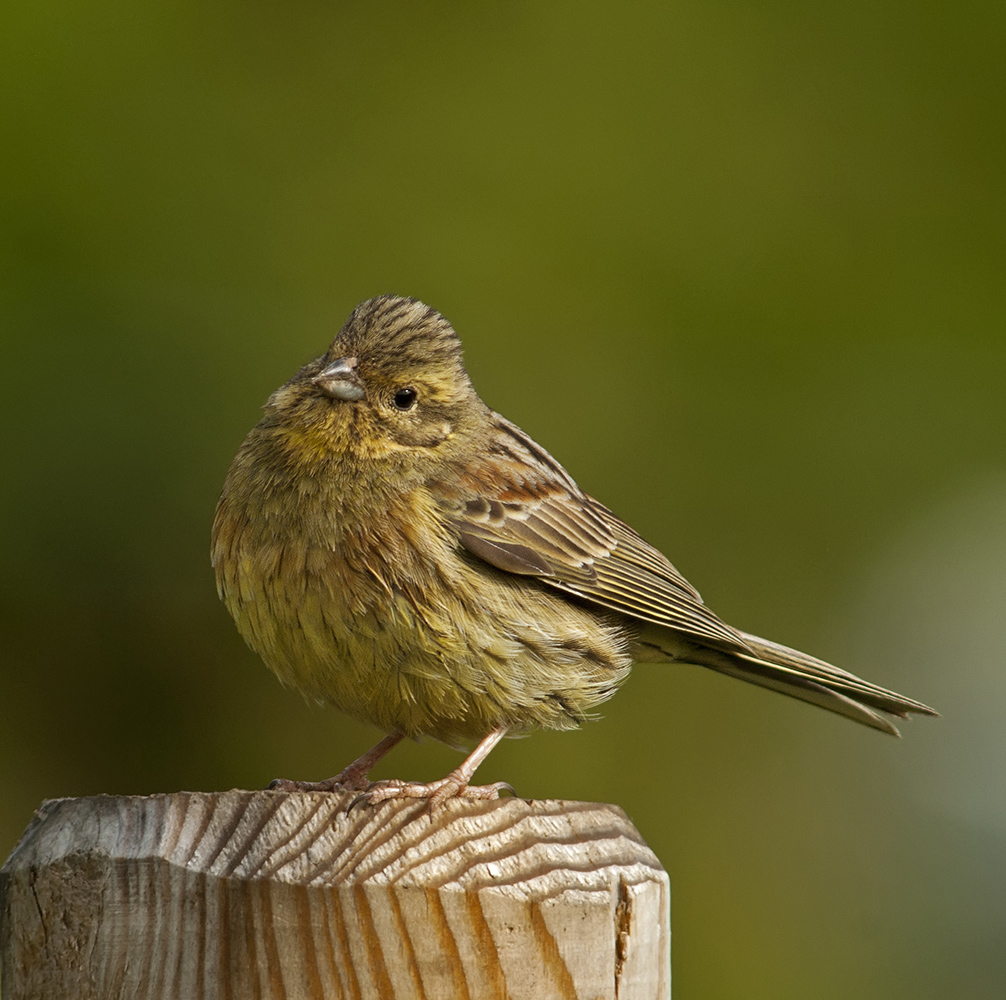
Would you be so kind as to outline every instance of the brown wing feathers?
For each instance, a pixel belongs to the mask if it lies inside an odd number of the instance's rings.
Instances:
[[[507,572],[537,577],[553,588],[659,628],[646,628],[647,642],[667,650],[669,658],[684,659],[818,705],[885,732],[897,734],[896,728],[873,708],[904,718],[910,712],[936,714],[928,707],[870,683],[804,653],[730,628],[703,604],[700,595],[660,552],[602,505],[582,492],[554,459],[513,424],[498,417],[493,468],[503,479],[495,484],[499,499],[485,499],[487,483],[480,483],[477,496],[449,510],[463,546],[484,561]],[[661,642],[660,627],[673,630],[673,635]],[[506,483],[506,471],[513,473],[513,485]]]
[[[499,489],[500,500],[484,500],[486,484],[480,484],[480,498],[469,499],[453,516],[463,545],[473,554],[505,571],[540,577],[548,585],[641,620],[674,629],[724,649],[749,651],[737,632],[719,620],[702,602],[697,592],[662,555],[602,505],[582,492],[556,461],[515,426],[501,419],[494,447],[494,469],[504,472],[512,462],[521,480],[520,489]],[[528,465],[531,458],[542,473],[540,481],[528,483]]]

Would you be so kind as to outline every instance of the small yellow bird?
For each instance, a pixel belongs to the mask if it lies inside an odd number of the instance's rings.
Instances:
[[[264,417],[245,439],[228,472],[213,524],[212,555],[219,591],[242,636],[284,683],[387,732],[380,743],[326,783],[278,782],[279,788],[360,789],[371,802],[396,797],[429,797],[433,806],[452,796],[495,797],[507,785],[469,786],[475,769],[504,735],[578,726],[627,679],[633,661],[687,661],[807,701],[890,734],[898,731],[880,712],[936,714],[932,709],[801,652],[732,628],[720,620],[666,558],[578,485],[544,449],[479,399],[464,368],[460,343],[450,324],[436,311],[414,299],[383,295],[357,306],[325,355],[306,365],[267,400]],[[404,737],[430,736],[454,746],[476,743],[475,749],[450,776],[429,784],[366,780],[376,762]]]

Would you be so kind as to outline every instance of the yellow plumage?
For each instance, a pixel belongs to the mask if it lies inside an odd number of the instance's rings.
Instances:
[[[836,711],[873,727],[897,732],[876,709],[899,715],[932,710],[797,651],[743,633],[719,621],[666,558],[579,488],[549,454],[479,400],[463,368],[458,340],[444,317],[414,300],[386,297],[365,303],[354,312],[326,355],[309,364],[269,398],[263,418],[244,441],[229,471],[215,516],[212,554],[220,593],[244,638],[283,682],[397,736],[432,736],[453,745],[483,739],[483,748],[460,769],[452,789],[463,790],[475,765],[501,735],[578,725],[626,680],[633,660],[681,660],[704,665]],[[377,757],[372,753],[342,774],[357,782]]]

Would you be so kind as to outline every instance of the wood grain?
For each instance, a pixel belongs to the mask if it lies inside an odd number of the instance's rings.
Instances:
[[[548,1000],[552,998],[654,1000],[670,997],[668,878],[623,811],[613,806],[561,801],[453,801],[430,813],[423,802],[393,802],[347,810],[352,795],[238,790],[228,792],[54,800],[44,803],[0,873],[0,989],[5,1000],[128,998],[139,1000],[299,1000],[309,998],[420,1000]]]

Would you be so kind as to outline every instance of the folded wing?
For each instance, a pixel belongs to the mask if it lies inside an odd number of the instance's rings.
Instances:
[[[547,586],[640,621],[645,644],[673,659],[696,663],[819,706],[896,736],[898,730],[876,709],[904,718],[910,713],[937,714],[927,706],[877,686],[814,657],[729,627],[704,605],[699,594],[665,557],[599,502],[581,491],[556,460],[513,424],[497,416],[497,430],[486,459],[460,473],[457,489],[442,498],[446,512],[467,551],[502,571],[537,578]]]

